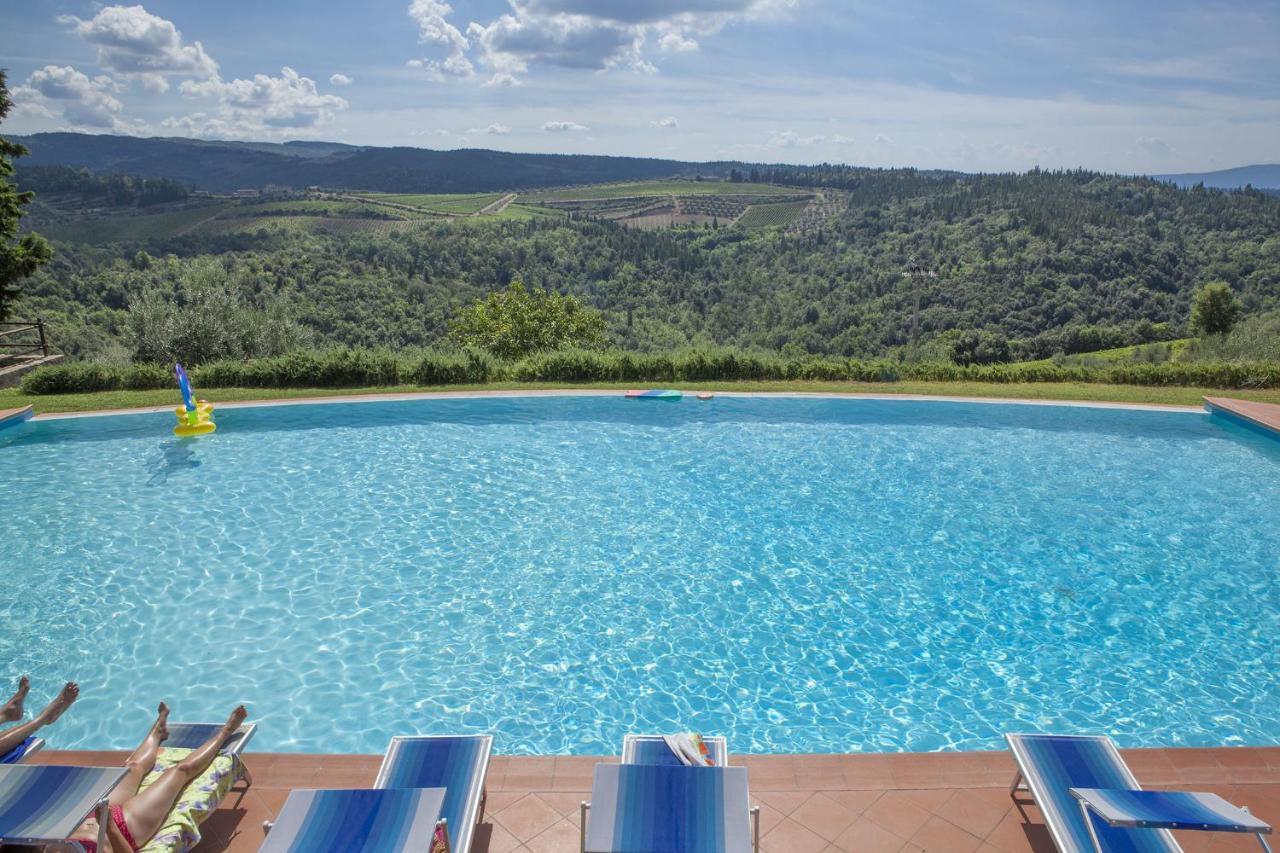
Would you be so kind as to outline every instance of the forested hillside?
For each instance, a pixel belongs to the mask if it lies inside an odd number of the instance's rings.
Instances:
[[[53,323],[56,342],[71,352],[92,354],[129,352],[129,306],[147,290],[172,293],[194,268],[217,264],[234,290],[251,304],[289,313],[308,331],[314,344],[431,345],[443,340],[448,319],[464,304],[519,277],[530,285],[576,295],[606,314],[609,344],[649,350],[708,343],[866,357],[900,352],[911,340],[914,286],[920,286],[919,339],[923,346],[952,330],[984,330],[1012,341],[1014,355],[1027,358],[1182,336],[1193,289],[1211,279],[1229,282],[1249,315],[1280,307],[1280,199],[1260,193],[1183,190],[1155,181],[1078,172],[983,176],[818,167],[786,175],[756,174],[758,180],[787,177],[792,185],[839,188],[849,205],[808,232],[700,226],[641,231],[604,222],[551,218],[472,224],[423,222],[405,230],[347,234],[263,228],[253,232],[203,233],[102,245],[58,244],[56,260],[27,282],[16,315],[42,315]],[[908,279],[903,269],[912,261],[937,270],[935,279]]]
[[[327,143],[252,143],[60,133],[11,137],[31,150],[20,166],[67,165],[102,172],[124,173],[171,179],[200,189],[222,191],[278,185],[300,188],[316,185],[396,192],[467,193],[569,184],[648,179],[697,174],[724,176],[742,163],[692,163],[648,158],[547,154],[522,154],[480,149],[438,150],[403,147],[359,147]]]

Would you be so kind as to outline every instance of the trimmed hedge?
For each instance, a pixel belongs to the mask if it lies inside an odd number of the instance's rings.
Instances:
[[[389,350],[344,349],[301,351],[268,358],[213,362],[190,371],[196,388],[240,387],[283,388],[477,384],[501,381],[552,382],[647,382],[773,380],[892,382],[903,380],[927,381],[1032,382],[1066,382],[1243,389],[1280,388],[1280,363],[1141,363],[1093,367],[1046,364],[961,366],[949,363],[902,364],[886,360],[867,361],[833,358],[787,358],[777,354],[728,349],[701,349],[664,353],[570,350],[537,353],[514,362],[502,362],[481,351],[395,353]],[[169,388],[175,385],[170,367],[155,365],[114,366],[87,362],[74,362],[37,369],[24,377],[21,390],[32,395]]]

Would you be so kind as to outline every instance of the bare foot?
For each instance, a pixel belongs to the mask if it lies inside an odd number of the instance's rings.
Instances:
[[[170,710],[164,702],[160,702],[157,711],[157,718],[152,728],[151,735],[155,737],[157,743],[163,743],[169,736],[169,731],[167,727],[167,720]]]
[[[18,721],[24,716],[24,702],[30,687],[28,676],[22,676],[19,681],[18,688],[14,695],[4,706],[0,707],[0,721]]]
[[[236,707],[230,715],[224,727],[225,731],[229,734],[234,733],[242,724],[247,717],[247,711],[243,705]]]
[[[41,713],[45,725],[53,724],[69,706],[79,697],[79,686],[74,682],[68,682],[59,694]]]

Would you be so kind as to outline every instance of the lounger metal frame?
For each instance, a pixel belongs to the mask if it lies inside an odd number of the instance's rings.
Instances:
[[[454,739],[460,737],[476,737],[485,741],[484,756],[480,769],[467,794],[468,807],[463,832],[468,825],[471,829],[468,835],[468,850],[459,849],[456,853],[469,853],[469,848],[474,842],[475,829],[483,819],[487,793],[485,785],[488,768],[492,755],[493,736],[489,735],[414,735],[412,736],[393,736],[385,753],[373,785],[374,788],[385,788],[393,760],[393,756],[401,743],[413,741]],[[442,818],[439,822],[444,831],[447,851],[455,853],[447,820]]]
[[[1036,803],[1046,819],[1045,824],[1057,849],[1063,853],[1077,853],[1075,848],[1066,846],[1057,820],[1051,820],[1050,815],[1032,789],[1032,779],[1039,780],[1039,776],[1030,767],[1017,739],[1039,737],[1069,738],[1085,741],[1095,741],[1102,744],[1130,787],[1135,790],[1142,790],[1140,785],[1109,736],[1101,735],[1047,735],[1043,733],[1013,733],[1004,735],[1018,767],[1010,787],[1010,796],[1016,799],[1018,791],[1026,791]],[[1169,830],[1152,830],[1163,835],[1171,851],[1181,850]],[[1086,826],[1096,848],[1097,842],[1091,820],[1085,813]]]

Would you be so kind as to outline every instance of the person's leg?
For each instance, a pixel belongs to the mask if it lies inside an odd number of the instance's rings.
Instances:
[[[206,770],[217,755],[221,746],[230,735],[240,727],[247,715],[245,708],[239,705],[232,713],[222,728],[212,737],[180,762],[164,772],[156,782],[122,804],[124,819],[138,846],[144,846],[160,828],[183,789]]]
[[[73,682],[68,682],[58,696],[30,721],[12,727],[0,733],[0,755],[6,754],[38,730],[55,722],[61,715],[78,697],[79,690],[78,685]]]
[[[24,713],[24,702],[29,689],[29,680],[28,676],[22,676],[19,681],[18,688],[13,697],[4,705],[0,707],[0,722],[12,722],[21,720]]]
[[[154,766],[161,743],[168,737],[167,720],[169,712],[168,706],[161,702],[158,707],[157,719],[142,742],[124,763],[128,771],[125,777],[118,783],[109,796],[109,803],[114,806],[121,806],[136,794],[146,776]]]

